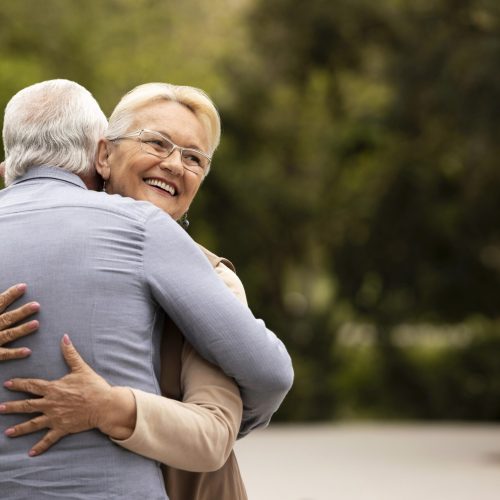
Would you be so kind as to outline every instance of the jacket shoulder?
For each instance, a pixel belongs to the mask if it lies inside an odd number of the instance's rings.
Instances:
[[[213,267],[216,268],[221,264],[222,264],[229,268],[231,271],[236,272],[236,269],[232,262],[228,258],[221,257],[210,251],[204,247],[202,245],[198,244],[199,247],[205,255]]]

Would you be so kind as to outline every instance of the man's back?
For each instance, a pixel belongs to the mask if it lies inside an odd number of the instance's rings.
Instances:
[[[5,381],[12,377],[58,378],[68,372],[58,346],[63,333],[69,333],[75,345],[86,360],[113,385],[124,385],[158,393],[155,369],[163,314],[151,296],[143,275],[142,256],[144,234],[142,222],[154,209],[146,204],[86,191],[76,177],[55,169],[44,169],[60,178],[28,178],[0,192],[0,230],[4,236],[0,251],[2,266],[0,288],[22,280],[30,284],[26,300],[38,300],[41,304],[39,332],[21,342],[34,352],[29,358],[5,363],[0,366],[1,380]],[[0,488],[3,497],[11,499],[88,498],[96,499],[131,498],[166,499],[160,471],[156,463],[123,450],[96,430],[66,437],[46,454],[33,458],[28,457],[29,448],[40,439],[42,433],[11,439],[0,433]],[[26,418],[14,415],[3,415],[0,419],[3,429]],[[25,396],[11,394],[0,385],[0,400],[4,401]]]
[[[218,365],[239,384],[244,406],[241,434],[267,423],[289,389],[293,375],[290,359],[282,343],[218,279],[205,256],[174,220],[149,203],[88,191],[77,176],[56,168],[37,167],[0,193],[0,230],[5,237],[0,248],[2,267],[0,288],[23,280],[30,285],[25,299],[41,302],[40,331],[21,342],[34,352],[29,358],[0,364],[1,380],[13,377],[56,378],[67,372],[59,350],[59,341],[64,333],[69,333],[75,345],[92,367],[114,385],[130,386],[153,393],[159,393],[155,371],[158,366],[158,346],[164,311],[170,316],[196,350],[210,361]],[[94,431],[65,438],[46,454],[28,459],[27,452],[40,436],[34,435],[10,439],[0,435],[0,490],[9,499],[31,498],[35,486],[37,498],[165,498],[161,475],[153,462],[119,449],[98,433]],[[16,416],[2,415],[0,421],[6,428],[22,420]],[[0,388],[0,401],[23,397]]]

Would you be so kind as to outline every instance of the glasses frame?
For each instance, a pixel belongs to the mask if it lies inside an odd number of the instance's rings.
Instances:
[[[139,129],[139,130],[111,139],[112,141],[116,141],[124,139],[132,139],[137,137],[137,140],[141,143],[141,150],[147,154],[163,159],[170,157],[174,151],[179,150],[183,167],[185,169],[197,175],[201,175],[205,176],[208,172],[212,159],[209,155],[195,148],[187,148],[177,145],[169,138],[157,131],[149,129]],[[143,149],[142,145],[147,143],[140,138],[143,132],[156,134],[164,140],[172,145],[171,151],[166,155],[161,155],[154,152]],[[200,166],[202,173],[193,170],[194,167],[187,166],[184,161],[184,157],[183,155],[184,151],[191,151],[196,153],[207,159],[208,161],[206,168]]]

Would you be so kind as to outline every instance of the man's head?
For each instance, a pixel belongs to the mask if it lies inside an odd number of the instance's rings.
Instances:
[[[85,88],[72,81],[57,79],[42,82],[25,88],[14,95],[7,105],[5,111],[3,130],[3,140],[5,152],[5,183],[8,185],[23,174],[32,166],[54,166],[74,173],[86,179],[92,178],[95,174],[95,161],[98,142],[107,128],[107,120],[95,99]]]

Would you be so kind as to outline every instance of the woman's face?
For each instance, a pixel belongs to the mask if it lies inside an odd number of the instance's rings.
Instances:
[[[162,159],[143,151],[137,137],[113,142],[101,141],[99,152],[98,170],[106,182],[106,191],[110,194],[118,194],[139,200],[148,201],[170,214],[175,220],[179,219],[188,209],[201,184],[203,177],[183,168],[179,150],[174,150],[168,158]],[[159,101],[145,106],[136,112],[134,121],[127,133],[134,132],[141,129],[147,129],[159,132],[168,138],[177,145],[199,150],[208,154],[209,144],[205,129],[193,112],[183,105],[173,101]]]

